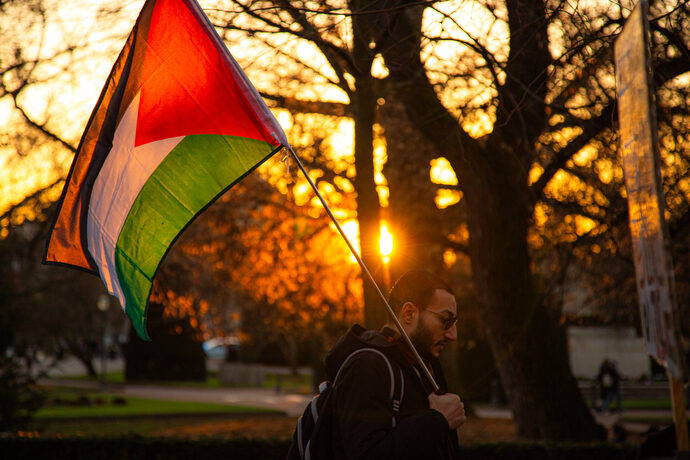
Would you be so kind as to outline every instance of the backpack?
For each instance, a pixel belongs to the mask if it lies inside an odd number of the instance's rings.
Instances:
[[[386,355],[374,348],[361,348],[351,353],[342,363],[332,383],[327,380],[319,384],[319,392],[306,407],[302,415],[298,419],[292,442],[286,460],[312,460],[330,458],[332,442],[331,438],[332,428],[331,423],[332,419],[333,405],[331,398],[334,386],[337,381],[341,371],[352,357],[363,352],[374,352],[383,358],[388,367],[391,379],[390,397],[393,414],[392,421],[392,427],[396,427],[396,417],[399,411],[404,391],[402,369],[395,363],[398,373],[394,372],[394,366]],[[399,379],[397,385],[395,379]]]

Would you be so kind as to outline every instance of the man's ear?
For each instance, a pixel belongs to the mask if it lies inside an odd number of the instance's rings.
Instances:
[[[400,316],[401,323],[409,325],[414,323],[417,317],[419,310],[413,302],[407,302],[402,305],[401,309]]]

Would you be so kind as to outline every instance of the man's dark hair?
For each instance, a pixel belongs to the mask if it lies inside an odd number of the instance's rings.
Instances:
[[[439,289],[447,291],[452,295],[455,295],[449,285],[435,275],[425,270],[410,270],[401,276],[396,282],[392,288],[389,295],[389,303],[395,314],[399,314],[403,305],[407,302],[411,302],[421,308],[426,307],[431,300],[436,290]]]

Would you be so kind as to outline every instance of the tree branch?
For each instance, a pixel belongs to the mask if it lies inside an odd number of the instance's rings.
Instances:
[[[583,132],[574,139],[566,146],[557,152],[552,160],[549,164],[544,166],[544,171],[537,181],[532,184],[531,189],[534,202],[543,200],[544,189],[548,183],[553,177],[557,171],[563,168],[567,161],[584,147],[597,135],[603,130],[612,125],[613,109],[613,103],[605,107],[600,115],[583,124]]]

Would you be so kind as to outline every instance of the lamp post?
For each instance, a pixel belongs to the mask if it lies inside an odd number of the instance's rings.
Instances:
[[[97,308],[103,315],[103,324],[101,338],[101,345],[100,349],[101,361],[101,391],[105,391],[107,386],[107,380],[106,373],[107,375],[106,362],[106,346],[107,320],[106,314],[110,304],[109,297],[102,293],[97,300]]]

